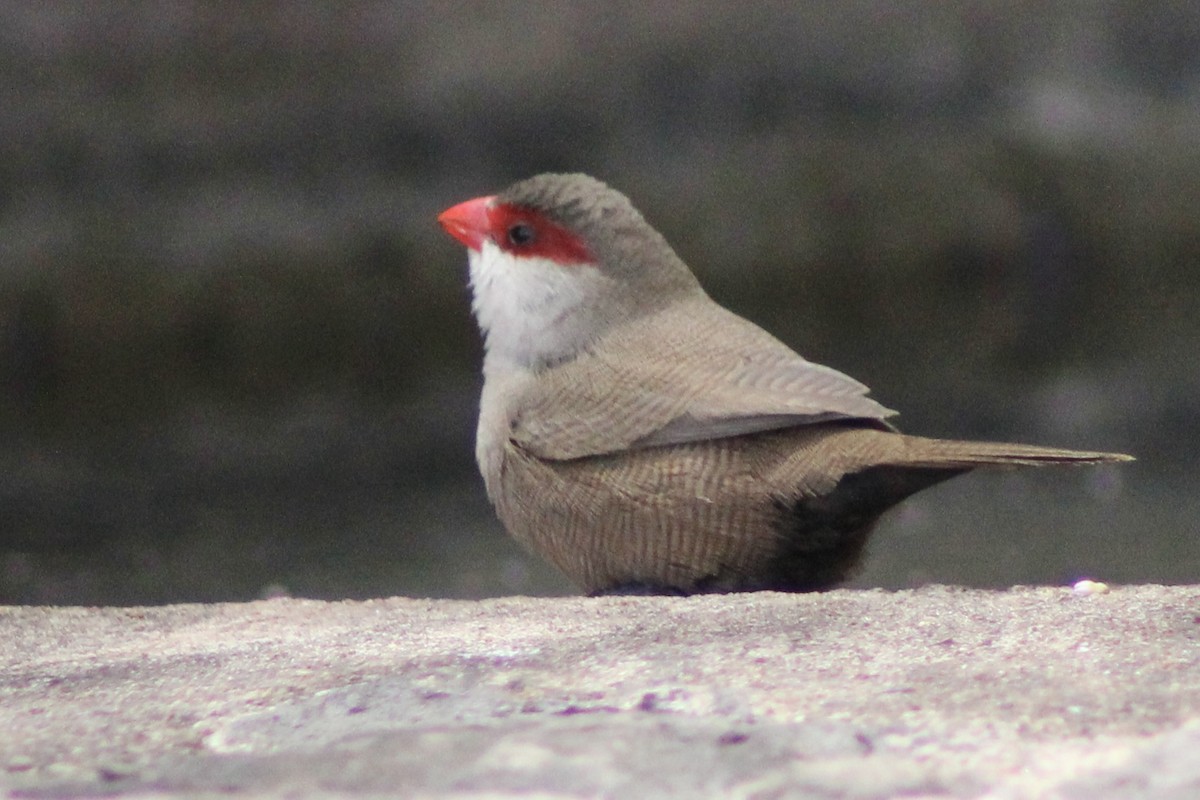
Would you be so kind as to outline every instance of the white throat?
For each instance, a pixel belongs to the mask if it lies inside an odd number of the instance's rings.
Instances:
[[[597,268],[589,264],[565,265],[543,258],[515,256],[502,250],[492,242],[484,240],[480,250],[468,250],[470,283],[473,294],[472,309],[485,338],[485,370],[521,368],[529,369],[556,363],[572,356],[588,343],[596,331],[589,303],[600,295],[607,280]]]

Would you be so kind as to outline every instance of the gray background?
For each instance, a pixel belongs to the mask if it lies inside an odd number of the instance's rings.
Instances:
[[[715,299],[754,319],[806,355],[866,381],[909,432],[1132,451],[1140,462],[1115,469],[981,475],[958,480],[911,500],[881,528],[857,585],[1062,583],[1087,574],[1116,582],[1195,582],[1200,573],[1195,486],[1200,328],[1200,10],[1184,3],[1111,1],[1081,3],[556,3],[0,3],[0,602],[113,604],[249,598],[283,592],[327,598],[408,594],[453,597],[571,591],[561,579],[510,544],[489,512],[471,460],[480,345],[468,310],[464,252],[433,223],[441,208],[543,170],[587,170],[625,191],[688,260]]]

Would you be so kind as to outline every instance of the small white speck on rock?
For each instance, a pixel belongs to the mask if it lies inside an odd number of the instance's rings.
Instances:
[[[1076,582],[1072,587],[1072,593],[1077,596],[1085,597],[1097,594],[1104,594],[1109,592],[1109,586],[1105,583],[1088,579],[1083,579]]]

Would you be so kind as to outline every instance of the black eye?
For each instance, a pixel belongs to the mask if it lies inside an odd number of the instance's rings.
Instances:
[[[509,240],[513,245],[520,246],[526,245],[532,242],[536,237],[536,232],[532,225],[525,223],[516,223],[508,228],[507,235]]]

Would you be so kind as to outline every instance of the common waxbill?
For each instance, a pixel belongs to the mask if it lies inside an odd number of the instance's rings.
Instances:
[[[624,196],[596,179],[580,174],[543,174],[448,209],[437,218],[446,231],[467,247],[473,310],[485,338],[484,378],[475,451],[488,495],[507,530],[522,544],[551,562],[588,593],[688,593],[760,590],[805,591],[826,589],[845,579],[860,559],[865,542],[881,513],[915,492],[979,466],[1126,461],[1126,455],[1011,444],[930,439],[903,435],[885,420],[894,413],[866,396],[868,387],[835,370],[807,361],[768,333],[710,300],[686,265]]]

